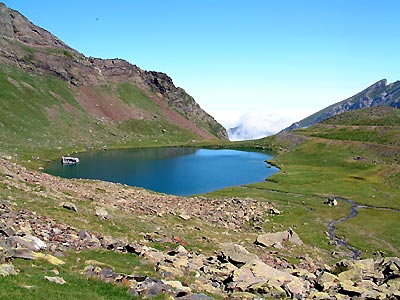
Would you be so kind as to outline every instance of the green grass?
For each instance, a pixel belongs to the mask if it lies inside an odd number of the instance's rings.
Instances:
[[[145,94],[143,90],[139,89],[136,85],[128,83],[120,83],[117,87],[117,93],[120,99],[124,102],[135,107],[142,109],[145,111],[154,113],[153,114],[152,118],[154,115],[159,116],[160,112],[160,108],[152,101],[150,100],[148,95]]]
[[[352,125],[375,126],[400,126],[400,110],[398,109],[387,107],[374,107],[372,108],[367,108],[351,111],[344,114],[340,114],[328,119],[321,122],[321,124],[344,125]]]
[[[328,244],[325,232],[327,228],[326,224],[331,220],[337,220],[349,214],[351,205],[340,201],[337,207],[329,207],[322,202],[329,197],[338,197],[350,199],[360,204],[400,209],[400,176],[398,135],[399,131],[399,110],[388,108],[375,108],[368,110],[358,111],[342,115],[305,129],[295,131],[287,135],[279,135],[255,141],[234,143],[240,147],[251,146],[259,148],[274,149],[277,154],[272,162],[280,167],[281,171],[273,175],[264,182],[242,187],[229,188],[210,194],[214,196],[231,196],[250,197],[270,202],[284,213],[281,215],[269,217],[270,221],[263,225],[265,231],[278,231],[292,227],[306,243],[328,251],[334,250],[333,246]],[[337,225],[337,233],[346,237],[351,245],[363,250],[363,257],[371,257],[377,248],[391,255],[400,255],[400,238],[396,231],[400,221],[399,212],[360,209],[360,213],[355,218]],[[369,224],[382,224],[377,226]]]
[[[388,256],[399,256],[400,242],[400,234],[398,227],[400,224],[400,212],[396,212],[387,210],[367,209],[358,208],[358,215],[342,224],[337,224],[337,233],[349,239],[353,246],[363,251],[365,256],[371,256],[378,251],[383,251]]]
[[[103,122],[87,114],[77,101],[76,96],[67,83],[50,76],[34,76],[12,67],[0,66],[0,155],[16,154],[18,160],[27,165],[34,166],[43,165],[45,159],[56,159],[62,155],[94,149],[102,149],[105,145],[109,148],[120,148],[178,144],[184,143],[198,137],[194,134],[172,123],[160,115],[159,108],[139,88],[132,84],[113,84],[91,87],[100,99],[116,90],[120,100],[141,110],[151,117],[141,120],[131,120],[120,122]],[[39,161],[29,162],[32,158],[39,156]],[[152,118],[155,114],[158,118]]]
[[[153,276],[157,274],[150,265],[143,265],[140,258],[132,254],[123,254],[104,250],[96,251],[85,251],[79,252],[67,252],[61,259],[67,264],[56,267],[41,259],[32,261],[28,260],[16,259],[13,262],[14,266],[21,271],[17,276],[0,277],[0,299],[58,299],[62,300],[75,299],[133,299],[127,293],[128,288],[122,285],[109,284],[96,279],[87,278],[81,271],[85,268],[87,260],[95,260],[101,263],[108,265],[116,272],[128,274],[138,274]],[[44,276],[58,276],[64,278],[67,284],[61,285],[47,281]],[[53,271],[55,268],[59,273],[59,275],[55,275]]]

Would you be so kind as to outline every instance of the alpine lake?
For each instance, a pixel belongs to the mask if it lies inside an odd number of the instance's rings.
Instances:
[[[173,195],[186,196],[205,193],[231,186],[236,186],[265,181],[267,177],[279,171],[279,169],[265,162],[273,157],[264,152],[245,151],[222,149],[208,149],[185,147],[165,147],[161,148],[153,148],[131,149],[78,153],[79,163],[72,165],[62,165],[59,160],[51,163],[43,170],[47,173],[65,178],[72,178],[95,179],[140,187],[154,191]]]

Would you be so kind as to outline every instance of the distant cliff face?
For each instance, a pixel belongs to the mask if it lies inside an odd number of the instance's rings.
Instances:
[[[164,116],[172,122],[183,128],[190,130],[203,138],[210,139],[214,138],[227,139],[227,133],[224,127],[202,109],[191,96],[182,89],[174,85],[172,79],[163,73],[146,71],[121,59],[103,59],[87,57],[68,46],[49,32],[33,24],[18,12],[8,8],[0,2],[0,65],[7,66],[13,66],[34,75],[47,75],[54,76],[70,84],[72,88],[79,90],[83,87],[104,85],[110,82],[119,83],[125,82],[136,85],[140,89],[162,110]]]
[[[332,105],[300,121],[293,124],[282,131],[289,131],[294,129],[308,127],[323,120],[342,113],[367,107],[385,106],[397,108],[400,108],[400,81],[395,82],[388,85],[386,80],[384,79],[379,81],[357,94],[347,99]]]

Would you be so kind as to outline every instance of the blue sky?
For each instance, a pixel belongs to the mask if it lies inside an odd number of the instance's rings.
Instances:
[[[6,5],[21,12],[33,22],[51,32],[69,45],[87,56],[106,58],[122,58],[144,69],[164,72],[171,76],[175,84],[185,89],[202,107],[228,126],[245,113],[270,114],[272,121],[287,117],[287,122],[292,122],[352,95],[380,79],[387,78],[389,82],[400,80],[400,37],[400,23],[399,19],[400,1],[396,0],[371,1],[367,0],[287,0],[280,1],[258,0],[237,1],[227,0],[199,0],[105,1],[8,0],[4,0]]]

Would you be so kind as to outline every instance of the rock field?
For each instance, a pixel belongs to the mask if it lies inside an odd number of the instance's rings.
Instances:
[[[250,252],[244,246],[229,242],[216,245],[218,249],[212,256],[185,249],[182,243],[169,251],[157,250],[140,241],[117,238],[81,228],[76,228],[29,210],[18,208],[12,199],[0,199],[0,276],[18,276],[18,271],[13,264],[14,259],[44,259],[56,267],[65,263],[63,257],[66,250],[102,249],[137,255],[142,260],[153,265],[158,274],[157,278],[136,274],[115,273],[112,266],[106,266],[100,262],[90,260],[80,274],[114,284],[126,285],[129,294],[148,298],[161,293],[168,294],[174,299],[213,299],[210,295],[219,295],[225,299],[263,299],[272,297],[302,299],[400,299],[400,258],[390,257],[359,260],[343,260],[332,266],[321,265],[309,257],[302,257],[297,265],[290,263],[283,258],[269,256],[267,251],[262,257]],[[158,194],[117,184],[95,181],[62,179],[28,169],[3,158],[0,162],[1,183],[34,196],[49,197],[59,206],[76,213],[79,209],[75,201],[97,201],[97,207],[93,214],[107,222],[110,217],[107,208],[112,203],[113,207],[140,215],[160,215],[173,214],[186,222],[192,218],[197,218],[216,227],[236,229],[239,233],[244,224],[250,221],[262,222],[264,214],[272,209],[271,205],[251,199],[210,199],[202,197],[188,198]],[[302,245],[301,239],[291,228],[281,232],[260,234],[255,242],[261,247],[274,246],[281,250],[287,243]],[[61,274],[44,278],[56,284],[66,284]]]

